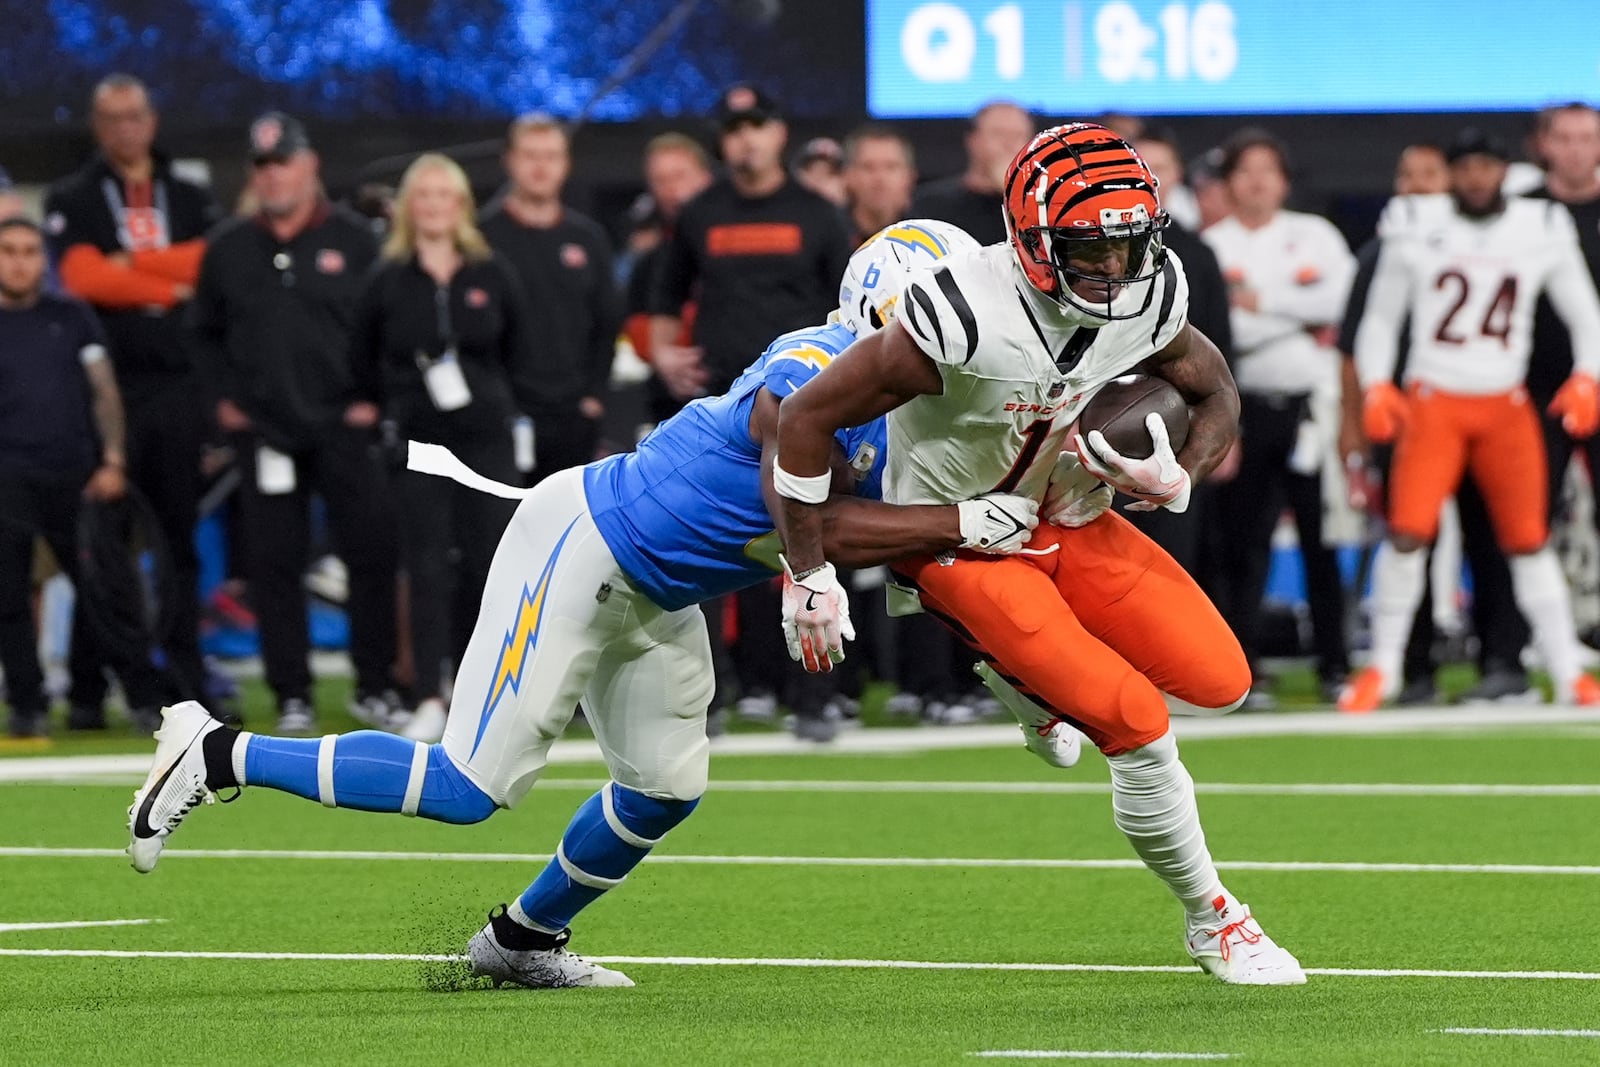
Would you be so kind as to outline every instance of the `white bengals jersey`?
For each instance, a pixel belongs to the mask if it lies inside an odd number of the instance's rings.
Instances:
[[[1097,390],[1169,344],[1187,323],[1188,287],[1179,258],[1169,251],[1143,312],[1135,318],[1085,326],[1054,300],[1037,292],[1020,272],[1009,244],[1002,243],[947,258],[915,275],[899,302],[897,318],[917,346],[938,365],[944,384],[943,394],[919,396],[888,414],[888,455],[884,477],[884,500],[897,504],[951,504],[996,490],[1042,499],[1057,455],[1067,446],[1066,432]],[[1144,299],[1145,283],[1119,295],[1118,302]]]
[[[1507,393],[1523,384],[1531,351],[1532,320],[1539,293],[1546,292],[1570,331],[1576,366],[1593,375],[1600,367],[1600,304],[1568,209],[1554,201],[1510,198],[1500,213],[1480,220],[1462,215],[1448,193],[1394,197],[1379,221],[1380,254],[1354,347],[1358,374],[1363,388],[1393,378],[1400,323],[1411,314],[1410,350],[1404,378],[1451,394],[1484,395]]]

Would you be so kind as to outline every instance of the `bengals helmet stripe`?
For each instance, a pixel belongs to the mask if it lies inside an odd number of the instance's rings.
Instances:
[[[1004,189],[1004,211],[1008,237],[1021,269],[1035,290],[1101,320],[1137,317],[1147,309],[1167,258],[1160,236],[1169,219],[1160,206],[1155,176],[1128,143],[1104,127],[1093,123],[1072,123],[1043,131],[1016,156],[1007,172]],[[1096,258],[1089,242],[1124,241],[1122,275],[1109,277],[1070,266]],[[1104,302],[1075,295],[1071,287],[1077,281],[1107,293]],[[1124,301],[1119,310],[1113,307],[1121,295],[1140,283],[1146,287],[1142,302]]]

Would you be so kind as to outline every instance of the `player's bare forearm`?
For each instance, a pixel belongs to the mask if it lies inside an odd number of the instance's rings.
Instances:
[[[1194,327],[1187,324],[1174,341],[1156,355],[1152,371],[1172,384],[1185,399],[1192,411],[1189,435],[1177,458],[1193,480],[1200,481],[1219,464],[1238,437],[1239,399],[1236,385],[1219,348]]]
[[[852,345],[809,383],[783,400],[779,406],[776,465],[796,478],[813,478],[828,473],[834,433],[841,428],[866,425],[917,395],[942,391],[943,383],[936,366],[920,352],[900,327],[891,326]],[[823,516],[819,506],[784,496],[777,520],[791,567],[797,572],[826,563]]]
[[[893,505],[860,498],[835,495],[820,508],[823,519],[823,545],[826,558],[840,567],[861,568],[882,565],[913,555],[930,555],[960,547],[962,542],[958,509],[952,505]]]
[[[842,567],[857,568],[881,565],[911,555],[938,553],[961,545],[959,510],[953,506],[898,506],[853,496],[855,477],[837,443],[831,448],[832,494],[820,508],[822,515],[822,537],[824,558]],[[775,459],[779,401],[763,387],[753,403],[749,428],[753,439],[762,447],[762,496],[777,525],[786,503],[773,486],[772,467]]]

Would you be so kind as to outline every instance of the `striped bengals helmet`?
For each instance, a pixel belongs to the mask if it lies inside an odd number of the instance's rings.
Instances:
[[[1130,145],[1106,127],[1080,121],[1040,132],[1014,159],[1007,172],[1004,189],[1004,213],[1009,238],[1023,272],[1036,290],[1100,320],[1135,318],[1147,308],[1167,255],[1160,234],[1170,220],[1157,198],[1157,179]],[[1072,290],[1075,281],[1092,296]],[[1133,287],[1143,285],[1142,301]]]

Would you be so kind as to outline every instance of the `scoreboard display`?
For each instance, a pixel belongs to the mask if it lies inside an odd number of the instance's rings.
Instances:
[[[1107,111],[1165,114],[1527,110],[1570,100],[1600,101],[1600,35],[1591,31],[1597,11],[1595,0],[1350,0],[1340,3],[1303,3],[1269,0],[867,0],[868,108],[879,118],[964,116],[991,99],[1010,99],[1045,114],[1090,114]]]

